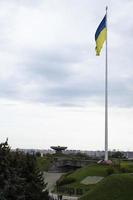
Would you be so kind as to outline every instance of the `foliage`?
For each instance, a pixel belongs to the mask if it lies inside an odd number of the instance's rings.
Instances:
[[[46,187],[46,185],[42,177],[42,174],[38,169],[36,165],[36,157],[33,155],[25,154],[21,152],[17,151],[15,152],[11,151],[7,141],[5,143],[1,143],[0,146],[0,199],[7,200],[40,200],[44,199],[46,200],[48,199],[48,195],[47,191],[43,191]]]
[[[115,171],[113,167],[108,167],[110,168],[106,168],[108,169],[106,170],[108,175],[110,175],[114,173]]]
[[[78,158],[86,160],[90,159],[91,157],[84,153],[80,152],[79,152],[73,156],[76,157],[78,160]]]
[[[132,169],[128,167],[120,167],[120,173],[133,173],[133,169]]]
[[[39,170],[43,172],[44,171],[48,171],[49,168],[52,162],[52,158],[47,156],[42,156],[44,157],[39,157],[35,158],[37,159],[37,165],[39,169]]]
[[[124,154],[122,152],[118,151],[117,151],[113,153],[111,157],[114,158],[124,158]]]
[[[38,151],[37,150],[36,155],[37,157],[41,157],[41,153]]]

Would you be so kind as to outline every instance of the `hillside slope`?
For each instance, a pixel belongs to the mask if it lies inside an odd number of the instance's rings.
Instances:
[[[107,175],[107,170],[109,166],[93,164],[92,165],[86,166],[77,170],[73,172],[70,172],[64,175],[58,180],[57,185],[58,183],[58,189],[57,187],[55,188],[59,190],[57,191],[60,192],[61,192],[65,194],[69,194],[71,190],[72,192],[73,190],[73,195],[77,195],[76,189],[77,190],[81,190],[79,191],[83,194],[92,189],[97,184],[83,184],[82,182],[85,178],[89,176],[93,177],[95,176],[102,177],[106,177]]]
[[[95,188],[82,197],[81,196],[80,200],[133,200],[133,174],[114,174],[104,179],[104,180],[97,184]]]

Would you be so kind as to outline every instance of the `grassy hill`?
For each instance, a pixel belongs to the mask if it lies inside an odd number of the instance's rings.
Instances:
[[[63,175],[57,182],[57,184],[53,191],[59,193],[76,196],[82,196],[81,200],[133,200],[133,175],[131,175],[132,172],[133,174],[133,162],[124,160],[114,159],[113,161],[113,165],[111,166],[95,164],[91,164],[87,166],[74,171]],[[39,169],[43,171],[47,171],[49,168],[54,159],[55,155],[48,155],[50,156],[38,157],[37,158],[37,162]],[[97,179],[100,177],[104,177],[104,179],[98,183],[95,182],[91,180]],[[87,178],[87,182],[85,181]],[[109,175],[112,174],[114,175]]]
[[[115,165],[111,166],[94,164],[81,168],[71,173],[68,173],[62,176],[57,182],[57,191],[62,193],[67,194],[77,195],[77,190],[78,190],[82,191],[78,195],[86,194],[86,192],[91,192],[93,193],[88,193],[88,195],[94,195],[96,199],[88,197],[85,196],[85,200],[89,199],[90,200],[104,200],[104,197],[100,197],[100,194],[97,194],[97,197],[95,195],[95,193],[94,189],[98,190],[97,187],[99,188],[100,186],[100,191],[101,191],[106,187],[109,185],[106,183],[110,183],[109,188],[110,189],[106,188],[108,191],[106,196],[106,192],[105,194],[105,200],[113,200],[111,199],[108,198],[108,192],[110,195],[110,192],[114,194],[113,199],[114,200],[117,200],[116,196],[118,193],[118,191],[113,190],[116,189],[121,190],[121,188],[119,189],[119,184],[123,183],[123,187],[126,187],[126,180],[131,179],[132,182],[133,176],[125,173],[133,173],[133,162],[128,162],[123,161],[125,162],[121,162],[121,165]],[[97,179],[99,177],[104,177],[104,179],[99,183],[95,183],[90,180],[90,184],[88,181],[88,184],[83,184],[85,178],[90,179],[93,177]],[[110,176],[110,174],[114,174],[114,176]],[[101,195],[104,195],[102,191]],[[124,190],[122,191],[126,194]],[[132,200],[133,200],[133,196],[132,195]],[[105,180],[105,184],[104,183]]]
[[[79,169],[72,173],[68,175],[67,176],[67,177],[74,178],[78,181],[80,181],[84,178],[88,176],[107,176],[107,171],[106,171],[108,167],[107,165],[103,165],[94,164],[87,166]]]
[[[71,173],[68,173],[62,176],[57,182],[60,187],[60,188],[64,188],[64,192],[65,194],[67,190],[69,195],[69,191],[79,189],[81,189],[83,194],[84,193],[87,191],[92,189],[95,185],[85,185],[80,182],[85,178],[89,176],[100,176],[105,177],[107,176],[107,172],[108,166],[102,165],[93,164],[79,169]]]
[[[109,176],[102,181],[97,184],[93,189],[82,197],[81,196],[80,200],[133,200],[133,175],[131,174],[112,174],[114,175]]]

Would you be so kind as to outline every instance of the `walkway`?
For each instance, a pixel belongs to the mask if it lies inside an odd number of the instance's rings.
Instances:
[[[49,191],[50,193],[54,188],[55,184],[56,186],[56,181],[65,173],[53,173],[49,172],[51,173],[47,172],[44,172],[44,177],[45,183],[48,183],[47,188]]]
[[[48,183],[47,188],[49,191],[49,195],[51,196],[51,200],[58,200],[58,195],[54,193],[52,193],[52,189],[53,191],[55,184],[56,186],[56,181],[65,173],[58,173],[44,172],[44,177],[45,183]],[[63,195],[62,198],[62,200],[76,200],[79,198],[77,197]]]
[[[78,197],[70,196],[63,195],[62,198],[62,200],[78,200]],[[51,200],[58,200],[58,195],[53,193],[49,193],[50,197],[51,195]]]

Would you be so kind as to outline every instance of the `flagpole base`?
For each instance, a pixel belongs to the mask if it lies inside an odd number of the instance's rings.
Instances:
[[[98,164],[107,165],[112,165],[113,162],[110,160],[101,160],[97,162]]]

